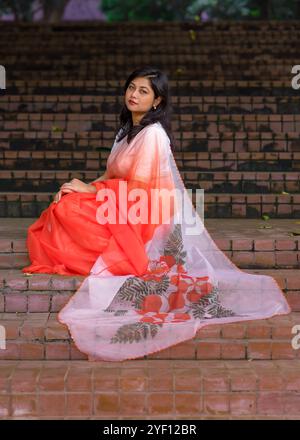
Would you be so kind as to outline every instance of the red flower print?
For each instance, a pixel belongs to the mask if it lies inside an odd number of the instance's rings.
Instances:
[[[143,316],[140,320],[140,322],[155,323],[164,323],[166,318],[167,318],[168,314],[166,313],[157,313],[151,316]]]
[[[170,268],[176,264],[176,262],[175,258],[171,255],[160,256],[160,261],[162,261],[166,263],[167,263],[168,267]]]
[[[202,294],[205,295],[209,294],[212,290],[213,289],[213,285],[211,283],[207,282],[208,283],[205,283],[201,285],[200,284],[200,289]]]
[[[187,271],[185,270],[183,265],[179,264],[177,266],[177,272],[180,273],[187,273]]]
[[[187,299],[191,302],[195,303],[199,301],[201,299],[202,295],[201,295],[195,290],[193,290],[187,293]]]
[[[168,299],[170,310],[179,309],[183,308],[185,305],[185,300],[183,294],[176,292],[172,293],[171,293]]]
[[[177,322],[189,320],[191,318],[189,314],[185,313],[175,313],[172,322]]]
[[[162,305],[162,301],[160,296],[153,294],[152,294],[145,297],[142,304],[142,309],[146,311],[147,312],[158,312],[160,309]]]

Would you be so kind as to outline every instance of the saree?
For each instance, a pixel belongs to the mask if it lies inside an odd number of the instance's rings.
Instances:
[[[275,280],[271,276],[250,274],[239,269],[217,246],[207,231],[201,218],[194,206],[180,175],[171,149],[169,137],[161,124],[157,122],[143,128],[128,145],[126,137],[119,141],[115,140],[107,162],[107,174],[113,178],[92,183],[96,188],[97,220],[106,230],[107,243],[76,292],[58,314],[58,321],[66,325],[77,348],[88,355],[89,360],[119,361],[138,358],[156,352],[194,337],[197,331],[203,326],[267,318],[277,315],[287,314],[291,311],[284,294]]]

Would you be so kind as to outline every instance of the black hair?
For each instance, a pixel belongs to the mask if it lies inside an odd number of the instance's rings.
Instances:
[[[175,141],[172,133],[171,124],[171,114],[170,93],[167,75],[159,69],[154,66],[147,65],[133,71],[126,80],[123,90],[125,94],[130,82],[138,77],[147,77],[149,80],[156,99],[161,96],[161,101],[155,109],[153,107],[143,116],[138,125],[133,125],[132,116],[125,103],[124,104],[119,117],[120,125],[118,132],[117,141],[121,141],[126,135],[128,144],[145,126],[159,121],[165,130],[170,140],[171,149],[175,150]]]

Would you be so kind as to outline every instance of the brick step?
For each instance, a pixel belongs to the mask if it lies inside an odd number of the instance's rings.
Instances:
[[[182,32],[173,32],[171,37],[165,32],[159,37],[155,31],[153,37],[154,41],[149,39],[149,34],[140,30],[138,43],[134,35],[125,32],[122,41],[117,40],[111,41],[111,34],[99,34],[87,35],[83,33],[76,35],[76,44],[74,44],[74,35],[67,33],[64,37],[53,34],[49,36],[48,41],[41,41],[37,48],[36,38],[30,38],[24,33],[20,39],[16,38],[15,45],[8,48],[1,42],[0,47],[0,55],[5,56],[9,55],[11,60],[24,61],[27,56],[37,61],[44,61],[43,55],[53,57],[69,59],[70,56],[79,58],[81,54],[97,57],[104,54],[109,54],[113,48],[115,55],[124,56],[124,50],[141,47],[140,55],[149,55],[150,50],[157,49],[156,55],[166,54],[167,56],[175,53],[182,56],[187,56],[191,53],[202,56],[215,54],[217,50],[222,54],[221,59],[225,61],[227,55],[231,59],[238,55],[245,61],[249,59],[251,62],[256,56],[260,61],[262,57],[262,49],[267,60],[272,60],[276,55],[278,60],[295,53],[293,42],[296,43],[300,32],[291,32],[289,36],[291,40],[280,41],[280,34],[278,34],[278,41],[272,41],[272,52],[270,48],[270,43],[261,36],[256,35],[252,38],[246,35],[243,43],[235,41],[236,35],[227,31],[226,40],[221,41],[220,37],[204,31],[193,30]],[[195,40],[191,48],[191,32]],[[20,47],[24,47],[21,55],[19,51]],[[176,51],[174,46],[176,40]],[[249,43],[253,44],[251,48]]]
[[[134,29],[158,33],[162,30],[167,29],[168,33],[178,30],[183,31],[187,29],[200,29],[204,32],[212,31],[213,33],[217,30],[224,34],[233,31],[243,35],[247,33],[251,36],[255,36],[256,32],[261,32],[273,38],[273,33],[275,30],[279,32],[297,32],[299,28],[299,21],[295,19],[284,21],[260,20],[246,20],[226,21],[222,20],[218,21],[196,22],[128,22],[99,22],[98,20],[92,21],[68,21],[57,23],[55,25],[42,22],[3,22],[1,25],[4,31],[10,32],[12,37],[16,37],[16,32],[23,32],[28,36],[32,35],[36,37],[36,32],[44,31],[48,33],[60,35],[70,30],[77,32],[84,32],[88,35],[95,33],[115,30],[131,32]]]
[[[299,131],[300,125],[300,115],[294,114],[289,115],[272,113],[273,114],[228,114],[224,115],[214,114],[209,114],[191,115],[191,121],[180,121],[182,115],[177,113],[172,120],[172,125],[174,132],[186,133],[190,131],[205,130],[209,133],[232,131],[245,132],[249,131],[259,132],[268,130],[274,132],[295,132]],[[91,123],[101,123],[104,130],[113,130],[117,128],[110,120],[104,120],[108,116],[100,113],[85,113],[73,112],[47,113],[25,112],[11,113],[7,112],[0,115],[2,122],[1,128],[5,129],[5,123],[15,121],[26,123],[34,123],[37,127],[39,123],[42,129],[44,124],[55,123],[60,125],[60,127],[66,129],[68,121],[80,123],[87,121]],[[116,102],[118,105],[118,98]]]
[[[274,96],[270,94],[269,88],[255,85],[238,88],[235,84],[230,85],[229,81],[220,83],[213,88],[209,85],[195,85],[190,88],[190,81],[181,84],[182,89],[173,90],[172,103],[174,108],[172,120],[191,120],[187,113],[197,105],[194,119],[197,120],[197,115],[201,117],[205,115],[211,116],[220,115],[241,114],[251,116],[251,112],[259,118],[274,114],[283,114],[282,118],[292,118],[291,113],[299,114],[296,96],[291,94],[290,85],[273,87]],[[105,119],[105,109],[109,109],[109,104],[121,107],[122,103],[116,93],[122,94],[121,85],[97,85],[83,89],[83,86],[59,86],[65,81],[57,81],[58,86],[28,85],[28,89],[23,89],[17,86],[7,86],[7,90],[1,92],[1,104],[0,111],[5,112],[41,112],[45,114],[54,113],[76,113],[86,114],[90,113],[97,114],[105,106],[103,111]],[[181,107],[181,112],[177,111],[177,106]],[[117,121],[117,115],[113,118]]]
[[[26,150],[30,151],[37,150],[100,150],[104,148],[109,150],[116,135],[115,131],[98,131],[90,129],[89,123],[85,122],[79,128],[77,123],[69,124],[68,131],[62,131],[54,125],[50,124],[47,130],[41,131],[21,131],[21,127],[22,123],[15,123],[13,122],[10,129],[1,132],[0,137],[0,148],[3,150]],[[300,151],[300,144],[299,133],[295,132],[278,133],[266,132],[232,132],[209,134],[202,131],[188,132],[181,137],[179,133],[175,133],[176,150],[192,152],[221,152],[225,153],[240,152],[296,152]]]
[[[80,90],[87,92],[89,90],[102,86],[105,91],[104,87],[108,86],[108,92],[117,87],[122,87],[124,79],[121,80],[115,77],[107,78],[100,78],[96,80],[85,79],[77,79],[75,80],[68,78],[62,80],[44,79],[39,78],[33,79],[20,79],[16,80],[9,77],[7,83],[8,87],[23,87],[22,91],[25,91],[27,87],[44,87],[48,88],[57,87],[61,87],[63,91],[69,87],[80,87]],[[270,87],[279,88],[283,87],[287,88],[291,86],[290,81],[275,80],[275,81],[265,78],[258,80],[235,80],[226,82],[226,84],[218,78],[213,80],[201,79],[195,79],[198,77],[191,77],[188,82],[179,77],[169,79],[169,83],[173,91],[177,86],[177,91],[182,93],[187,87],[190,91],[193,88],[205,89],[215,87],[220,90],[222,86],[245,88]],[[205,97],[205,93],[200,95]],[[72,38],[75,36],[72,32]],[[24,43],[22,40],[22,44],[24,47]]]
[[[300,221],[289,219],[271,219],[267,221],[252,219],[207,219],[204,224],[212,238],[220,249],[237,265],[243,269],[260,269],[285,268],[296,269],[300,267]],[[9,218],[2,218],[0,222],[0,269],[15,269],[24,267],[30,263],[28,258],[26,245],[27,229],[35,220],[34,218],[19,219]]]
[[[173,121],[190,121],[197,120],[197,115],[201,116],[205,114],[209,116],[217,114],[223,116],[231,114],[257,114],[258,121],[260,116],[264,117],[265,114],[272,115],[282,114],[280,119],[276,121],[279,124],[284,123],[285,114],[289,114],[293,113],[297,115],[300,113],[298,102],[293,96],[283,96],[290,95],[289,89],[280,89],[280,95],[277,97],[279,93],[279,89],[276,89],[276,97],[267,96],[257,96],[249,97],[249,88],[241,90],[242,96],[224,96],[224,87],[220,88],[220,96],[203,97],[199,96],[181,96],[176,99],[171,98],[174,109]],[[116,88],[110,93],[114,96],[105,97],[97,96],[91,90],[90,95],[84,90],[81,95],[79,90],[67,90],[59,95],[45,89],[43,94],[42,88],[38,89],[34,88],[30,95],[25,95],[17,89],[13,90],[9,89],[9,97],[0,92],[1,96],[1,101],[0,112],[12,114],[16,112],[25,112],[35,113],[35,117],[40,118],[39,113],[66,113],[71,114],[80,112],[83,117],[92,112],[95,114],[101,113],[108,122],[117,121],[117,114],[121,109],[121,104],[116,99]],[[253,94],[258,95],[268,95],[267,89],[253,89]],[[232,95],[235,91],[229,91],[229,85],[225,95]],[[211,94],[219,95],[217,90],[212,90]],[[180,112],[176,112],[176,107],[180,107]],[[247,96],[243,96],[243,90],[246,91]],[[236,94],[240,93],[237,89]]]
[[[186,360],[190,359],[209,360],[221,359],[225,360],[244,359],[251,360],[300,359],[300,350],[293,348],[291,343],[293,336],[292,328],[300,323],[300,312],[282,316],[275,316],[268,319],[243,321],[242,323],[211,325],[199,330],[194,338],[158,352],[145,356],[146,359],[171,359]],[[0,350],[0,360],[75,360],[87,359],[87,355],[79,351],[75,345],[66,326],[61,324],[57,318],[57,313],[0,313],[0,321],[5,330],[6,348]]]
[[[289,60],[296,55],[296,50],[292,45],[292,41],[296,42],[294,37],[290,44],[274,44],[271,51],[269,44],[262,43],[250,48],[245,45],[233,45],[228,40],[223,44],[217,41],[203,42],[203,34],[194,32],[195,40],[191,48],[191,33],[180,35],[174,37],[178,42],[175,47],[174,40],[165,39],[155,44],[149,44],[149,38],[145,41],[141,32],[138,43],[135,37],[123,39],[121,43],[107,45],[107,41],[100,42],[93,40],[80,42],[77,46],[65,39],[63,46],[61,39],[54,39],[37,47],[36,42],[28,41],[16,42],[14,46],[5,51],[5,47],[0,46],[0,56],[17,66],[26,64],[31,66],[47,64],[45,59],[55,62],[61,61],[65,62],[77,60],[79,66],[87,60],[95,64],[99,64],[99,59],[104,56],[111,56],[111,50],[121,61],[120,68],[127,65],[126,54],[135,47],[140,49],[139,56],[152,59],[154,47],[157,59],[165,55],[164,62],[169,61],[170,65],[174,65],[177,59],[181,62],[192,60],[192,56],[201,58],[203,64],[207,64],[210,56],[213,64],[212,56],[219,54],[218,62],[224,64],[233,62],[235,67],[239,64],[248,64],[257,63],[258,67],[264,62],[268,65],[276,66],[281,65],[283,61]],[[228,39],[235,37],[228,35]],[[19,52],[22,47],[22,56]],[[131,58],[136,59],[133,53]],[[195,62],[194,66],[201,65]]]
[[[121,363],[74,361],[0,361],[0,381],[3,392],[0,398],[0,413],[2,418],[9,419],[27,418],[44,419],[138,419],[151,420],[159,418],[170,419],[266,419],[300,419],[299,393],[300,389],[299,380],[300,360],[236,361],[161,360],[145,360],[125,361]]]
[[[260,152],[235,152],[231,153],[213,152],[198,152],[200,153],[175,151],[173,153],[179,170],[186,171],[236,171],[243,172],[292,171],[296,171],[300,170],[300,152],[272,152],[268,153]],[[41,169],[54,170],[62,170],[66,171],[73,170],[93,171],[97,170],[99,174],[105,169],[109,152],[103,149],[102,151],[60,151],[56,150],[46,151],[14,150],[0,151],[0,170],[37,170]]]
[[[179,133],[183,139],[191,133],[201,133],[205,132],[209,135],[237,132],[245,134],[247,139],[248,134],[270,132],[274,134],[281,133],[294,133],[300,131],[300,115],[288,118],[283,115],[271,115],[267,116],[261,115],[249,115],[254,116],[259,120],[251,120],[247,121],[243,120],[243,115],[235,115],[240,117],[235,120],[222,120],[219,116],[211,114],[216,119],[211,121],[192,116],[194,120],[190,123],[181,124],[179,127],[173,129],[174,134]],[[82,115],[71,113],[63,113],[55,115],[30,113],[20,115],[7,113],[6,116],[0,114],[0,129],[4,131],[22,129],[27,131],[40,130],[44,131],[58,129],[64,132],[66,131],[83,130],[93,131],[97,126],[100,130],[110,131],[115,128],[102,122],[103,114],[87,114]]]
[[[222,194],[205,193],[204,206],[204,210],[205,218],[259,219],[266,214],[271,218],[276,219],[300,219],[300,194],[236,194],[232,193]],[[6,192],[0,192],[0,218],[8,218],[6,217],[21,218],[38,217],[44,209],[46,209],[53,200],[54,192]],[[193,203],[196,204],[195,193],[192,194]]]
[[[246,104],[250,105],[269,104],[273,109],[280,108],[283,104],[291,102],[295,104],[298,102],[297,97],[291,90],[291,83],[286,81],[216,81],[210,80],[196,81],[192,78],[188,80],[169,80],[172,91],[172,103],[177,104],[181,103],[186,105],[190,103],[217,104],[229,105]],[[7,79],[6,92],[2,90],[1,104],[20,102],[24,104],[49,102],[54,103],[75,102],[82,103],[91,102],[100,103],[109,99],[109,102],[119,102],[117,91],[121,95],[123,91],[123,81],[117,80],[50,80],[38,80],[32,79],[24,81]],[[257,107],[257,111],[261,108],[264,114],[272,113],[270,108]],[[181,111],[178,116],[183,116]],[[221,114],[219,108],[217,114]],[[273,113],[281,113],[274,110]],[[176,111],[173,116],[176,117]]]
[[[281,48],[276,54],[276,49],[268,54],[261,54],[260,46],[255,50],[248,50],[241,48],[235,52],[230,45],[222,47],[223,54],[218,57],[216,62],[213,57],[218,49],[213,45],[205,50],[195,44],[193,50],[189,47],[182,47],[174,46],[174,40],[170,45],[162,44],[155,53],[149,53],[146,44],[137,56],[146,58],[149,63],[158,62],[163,70],[176,71],[179,61],[186,69],[190,67],[199,74],[206,72],[209,79],[214,77],[210,73],[217,70],[217,66],[222,68],[219,78],[229,78],[240,69],[240,78],[247,78],[249,73],[267,72],[271,73],[270,79],[287,78],[286,71],[283,66],[298,54],[296,48],[286,54],[281,53]],[[62,76],[66,78],[64,70],[76,65],[78,69],[77,76],[88,67],[95,71],[103,69],[103,57],[111,55],[111,48],[98,48],[97,53],[87,50],[83,58],[80,48],[67,55],[65,46],[62,52],[49,49],[41,55],[36,53],[29,48],[23,49],[23,56],[5,52],[1,54],[8,71],[14,65],[17,73],[24,71],[31,73],[38,70],[43,72],[49,70],[51,64],[56,71],[58,77]],[[127,52],[132,51],[133,47],[114,48],[114,56],[119,57],[120,62],[118,66],[121,70],[127,68],[128,64]],[[134,63],[138,58],[133,54],[130,60]],[[15,72],[12,72],[12,78],[16,78]],[[139,38],[139,48],[143,44]],[[70,78],[75,78],[71,70]],[[274,70],[280,74],[274,76]]]
[[[290,60],[282,60],[281,66],[266,65],[262,60],[262,67],[258,68],[257,64],[250,65],[246,64],[238,64],[236,69],[232,66],[231,61],[226,64],[217,63],[214,68],[210,58],[205,66],[201,63],[195,66],[195,56],[191,54],[190,59],[184,62],[180,58],[180,67],[178,67],[178,63],[171,65],[167,63],[165,55],[151,57],[147,55],[147,63],[159,64],[161,69],[171,78],[175,78],[178,76],[185,80],[197,77],[204,77],[208,80],[213,81],[217,75],[221,81],[235,81],[244,80],[259,81],[263,78],[267,78],[273,81],[280,80],[285,83],[290,79],[291,75],[286,67],[287,63],[290,65]],[[11,78],[15,80],[23,79],[34,80],[38,77],[43,80],[63,80],[67,78],[75,80],[88,78],[95,81],[99,79],[110,78],[112,74],[121,81],[124,77],[124,73],[129,75],[132,70],[132,63],[128,69],[127,65],[129,57],[134,65],[138,65],[141,61],[140,54],[136,58],[132,57],[132,53],[128,51],[126,59],[120,69],[119,64],[117,70],[113,67],[104,65],[103,62],[94,65],[87,62],[81,65],[81,70],[79,73],[78,59],[73,62],[55,63],[51,60],[45,65],[36,64],[31,70],[32,64],[15,65],[14,63],[10,64],[4,61],[6,69],[11,72]],[[172,61],[174,56],[169,56]],[[269,92],[271,95],[276,94],[273,92]],[[222,75],[220,72],[220,66],[222,70]]]
[[[181,176],[187,188],[193,189],[202,188],[208,193],[249,193],[258,192],[263,194],[270,193],[279,193],[283,192],[296,193],[300,191],[300,172],[278,172],[274,171],[268,172],[247,172],[231,171],[227,172],[213,171],[189,171],[181,170]],[[66,171],[62,170],[0,170],[0,190],[4,191],[15,192],[19,190],[26,191],[33,191],[38,188],[41,191],[46,191],[55,192],[65,182],[73,178],[77,178],[86,182],[89,182],[95,179],[104,172],[104,169],[95,171],[73,170]]]
[[[84,276],[62,276],[55,274],[38,274],[26,275],[19,269],[0,269],[0,284],[2,293],[0,296],[0,312],[12,313],[15,312],[29,312],[33,313],[50,312],[59,312],[79,287],[84,279]],[[300,312],[300,286],[299,269],[253,269],[245,268],[244,271],[250,273],[272,276],[283,290],[291,308],[295,312]]]
[[[290,79],[273,78],[271,81],[267,76],[256,79],[247,78],[247,80],[241,78],[233,79],[215,78],[207,78],[206,74],[202,75],[203,80],[196,80],[200,75],[191,75],[187,78],[184,77],[185,67],[182,66],[173,73],[168,73],[169,81],[172,91],[176,95],[184,95],[186,91],[189,91],[188,95],[195,96],[191,90],[199,88],[200,96],[215,94],[219,96],[233,95],[237,99],[250,95],[256,98],[263,96],[273,98],[276,102],[276,97],[280,98],[282,94],[291,99],[296,98],[291,91],[291,83]],[[95,93],[100,86],[103,93],[107,86],[107,91],[102,94],[115,95],[112,92],[119,88],[121,93],[124,77],[124,73],[121,79],[115,76],[112,71],[110,76],[103,72],[99,72],[98,78],[83,77],[69,78],[46,78],[38,77],[27,78],[26,76],[16,79],[10,76],[7,83],[10,92],[14,95],[20,86],[20,94],[37,91],[43,96],[45,92],[53,94],[54,90],[60,90],[64,96],[70,87],[73,92],[77,90],[79,95],[80,93],[92,95],[93,88]]]

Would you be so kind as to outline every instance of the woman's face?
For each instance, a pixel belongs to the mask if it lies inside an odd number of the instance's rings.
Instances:
[[[144,114],[150,110],[154,106],[158,106],[159,102],[161,101],[161,97],[156,98],[152,89],[151,84],[148,78],[144,77],[137,77],[131,81],[128,86],[125,95],[125,103],[128,109],[133,113],[140,114]]]

